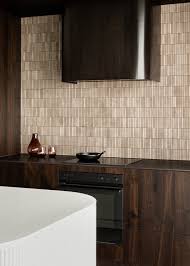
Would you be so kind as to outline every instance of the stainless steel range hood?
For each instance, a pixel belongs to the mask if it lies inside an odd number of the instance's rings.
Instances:
[[[151,7],[150,0],[127,0],[124,2],[99,2],[87,3],[81,2],[77,4],[72,4],[66,8],[63,18],[63,81],[94,80],[101,80],[124,79],[136,80],[159,79],[159,62],[158,58],[155,54],[159,55],[159,45],[155,45],[155,38],[152,38],[151,33],[155,37],[153,30],[153,23],[154,17],[151,18],[152,11]],[[153,58],[154,66],[151,65],[151,55]],[[152,67],[155,69],[152,72]]]
[[[135,79],[147,79],[145,78],[149,75],[150,59],[150,52],[149,54],[150,49],[150,45],[149,40],[150,42],[150,35],[149,37],[150,31],[150,13],[149,6],[147,6],[146,1],[138,0],[137,11],[136,16],[137,22],[135,32],[136,30],[136,37],[134,45],[136,46],[136,51],[133,52],[135,53],[134,57],[134,59],[136,54],[136,61],[134,61],[135,68],[134,69],[134,74],[133,74]]]

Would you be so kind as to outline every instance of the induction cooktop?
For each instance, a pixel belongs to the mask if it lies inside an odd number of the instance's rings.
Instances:
[[[132,158],[126,158],[108,157],[102,157],[98,160],[94,161],[81,161],[76,158],[72,159],[71,159],[64,161],[64,163],[73,164],[89,164],[98,165],[115,166],[125,166],[136,162],[141,160],[142,159]]]
[[[44,158],[32,158],[27,154],[19,154],[17,155],[0,157],[0,162],[3,161],[21,163],[28,163],[28,162],[32,163],[37,163],[56,164],[66,164],[87,165],[91,165],[114,166],[119,166],[124,167],[128,165],[130,165],[136,162],[139,162],[143,159],[133,158],[128,158],[108,157],[101,157],[99,160],[95,161],[83,162],[85,161],[79,161],[75,156],[69,155],[57,155],[56,158],[52,158],[52,159],[47,156]]]

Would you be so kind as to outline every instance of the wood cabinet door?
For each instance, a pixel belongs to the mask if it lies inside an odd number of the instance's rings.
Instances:
[[[4,11],[0,7],[0,119],[1,123],[0,138],[0,155],[16,154],[20,152],[20,98],[21,88],[20,81],[21,73],[20,69],[21,59],[20,55],[21,45],[21,18],[13,16]]]
[[[0,186],[11,186],[20,187],[24,187],[24,164],[8,163],[2,163],[1,161],[0,166]]]
[[[189,266],[190,264],[190,172],[186,171],[188,172],[175,172],[175,266]]]
[[[58,184],[57,168],[53,165],[41,164],[36,164],[32,163],[32,164],[29,163],[25,165],[25,176],[24,183],[25,187],[34,188],[49,189],[53,189],[57,188]]]
[[[0,96],[1,94],[0,101],[0,119],[1,123],[0,138],[0,155],[4,155],[7,154],[7,103],[7,89],[6,85],[7,79],[7,32],[7,14],[3,12],[0,9]]]
[[[11,186],[24,187],[31,188],[52,189],[56,189],[58,185],[58,180],[57,169],[55,165],[40,164],[30,163],[23,164],[21,163],[7,163],[3,162],[5,163],[0,163],[0,185],[3,186]]]
[[[174,266],[174,251],[173,247],[174,243],[174,180],[172,172],[168,171],[146,170],[128,170],[128,193],[125,193],[125,201],[129,203],[126,208],[125,219],[125,249],[124,253],[125,259],[125,265],[130,266],[151,266],[155,265],[164,266]]]
[[[112,244],[104,243],[98,243],[97,246],[97,266],[123,266],[123,246],[121,245]]]

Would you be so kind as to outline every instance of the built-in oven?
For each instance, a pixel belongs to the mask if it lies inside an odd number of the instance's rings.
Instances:
[[[97,242],[116,243],[122,243],[123,217],[122,212],[123,182],[122,175],[108,174],[91,173],[79,172],[71,172],[59,171],[59,189],[66,191],[71,191],[83,193],[90,195],[96,198],[97,202]]]

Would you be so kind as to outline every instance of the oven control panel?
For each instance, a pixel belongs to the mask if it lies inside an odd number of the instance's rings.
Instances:
[[[67,184],[84,184],[89,185],[91,184],[100,186],[109,185],[115,187],[119,186],[123,186],[123,175],[119,174],[102,173],[98,173],[80,172],[68,172],[61,170],[60,169],[59,176],[59,183],[60,185]]]

